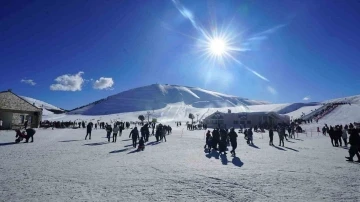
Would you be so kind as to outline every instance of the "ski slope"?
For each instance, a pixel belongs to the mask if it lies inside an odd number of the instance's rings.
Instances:
[[[92,140],[84,140],[86,129],[39,129],[35,135],[35,143],[12,144],[15,134],[11,131],[1,131],[0,142],[1,164],[0,187],[1,201],[128,201],[188,201],[286,201],[360,201],[360,191],[359,164],[345,162],[344,156],[347,156],[347,149],[330,147],[330,140],[325,136],[299,134],[297,140],[292,139],[285,143],[285,147],[269,147],[267,134],[254,134],[255,147],[248,146],[240,133],[236,158],[221,156],[216,152],[209,154],[204,153],[204,131],[188,131],[182,127],[173,126],[173,134],[167,137],[167,142],[155,143],[153,135],[143,152],[135,152],[128,138],[130,130],[125,130],[116,143],[108,143],[103,130],[93,130]],[[279,138],[275,132],[274,142],[276,146]]]

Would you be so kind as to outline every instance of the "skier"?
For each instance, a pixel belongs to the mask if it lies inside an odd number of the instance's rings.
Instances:
[[[107,125],[106,128],[107,134],[108,142],[110,142],[110,138],[112,130],[112,129],[111,125]]]
[[[119,126],[117,125],[115,125],[113,129],[113,141],[111,142],[116,142],[119,129]]]
[[[352,124],[350,124],[349,127],[348,131],[350,136],[348,144],[350,144],[349,155],[350,156],[345,158],[347,158],[347,161],[351,161],[352,163],[354,155],[357,155],[358,161],[356,162],[360,162],[359,148],[360,142],[359,132],[356,130]]]
[[[230,153],[235,157],[236,155],[235,150],[237,147],[237,139],[238,135],[237,134],[234,130],[234,128],[231,128],[231,129],[228,135],[231,143],[232,149]]]
[[[273,143],[273,134],[274,136],[273,130],[271,127],[269,130],[269,136],[270,140],[269,144],[270,146],[274,146]]]
[[[93,126],[89,123],[87,126],[87,130],[85,138],[86,141],[88,134],[89,136],[89,140],[91,140],[91,136],[92,128],[91,126]]]
[[[134,128],[130,133],[129,138],[132,137],[133,145],[134,148],[136,148],[137,143],[137,139],[139,139],[139,132],[137,128],[138,127],[134,127]]]

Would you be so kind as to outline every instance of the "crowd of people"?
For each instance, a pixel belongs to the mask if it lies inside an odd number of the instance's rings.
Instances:
[[[313,123],[311,122],[316,121],[317,124],[319,120],[331,112],[339,106],[342,105],[347,105],[347,104],[351,105],[351,103],[349,102],[333,102],[331,103],[322,104],[326,107],[320,110],[316,109],[314,111],[315,113],[309,117],[308,117],[305,119],[302,117],[306,116],[303,112],[301,116],[301,117],[297,119],[294,119],[293,121],[299,124]],[[313,111],[311,112],[312,114],[313,112]]]
[[[359,137],[360,129],[360,123],[354,123],[346,124],[345,126],[341,125],[329,126],[327,124],[322,128],[322,132],[325,137],[327,133],[328,134],[330,138],[332,146],[335,147],[342,147],[342,146],[346,147],[350,144],[349,153],[349,157],[346,157],[348,162],[349,161],[353,161],[353,157],[356,155],[358,158],[358,162],[360,162],[360,135]]]

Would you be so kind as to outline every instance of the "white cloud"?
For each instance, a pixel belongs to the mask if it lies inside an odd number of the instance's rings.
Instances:
[[[307,96],[302,99],[305,101],[307,101],[311,99],[311,97],[309,96]]]
[[[29,80],[22,79],[21,82],[24,83],[28,84],[33,86],[37,84],[33,81],[34,80],[28,79]]]
[[[97,79],[93,85],[93,88],[96,89],[102,90],[105,89],[111,89],[111,88],[114,84],[114,82],[112,78],[108,78],[102,77],[98,80]]]
[[[84,82],[84,80],[81,75],[85,73],[81,71],[74,75],[67,74],[58,77],[54,80],[58,83],[50,85],[50,89],[54,91],[80,91],[82,90],[82,86]]]
[[[276,89],[275,89],[272,87],[271,86],[267,86],[267,89],[271,94],[276,95],[277,93]]]

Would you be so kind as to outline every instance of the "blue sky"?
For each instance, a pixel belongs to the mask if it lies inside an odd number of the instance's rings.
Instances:
[[[23,1],[0,1],[0,90],[12,89],[17,94],[32,97],[66,109],[71,109],[131,88],[157,83],[182,85],[198,87],[257,100],[265,100],[275,103],[296,102],[315,101],[360,94],[360,25],[360,1],[355,0],[341,1],[317,0],[301,1],[275,0],[269,1],[259,0],[245,1],[217,0],[201,1],[186,0],[180,1],[165,0],[147,1],[140,0],[116,1],[80,1],[41,1],[31,0]],[[214,58],[205,50],[210,38],[214,38],[216,33],[227,40],[228,45],[233,48],[227,56]]]

